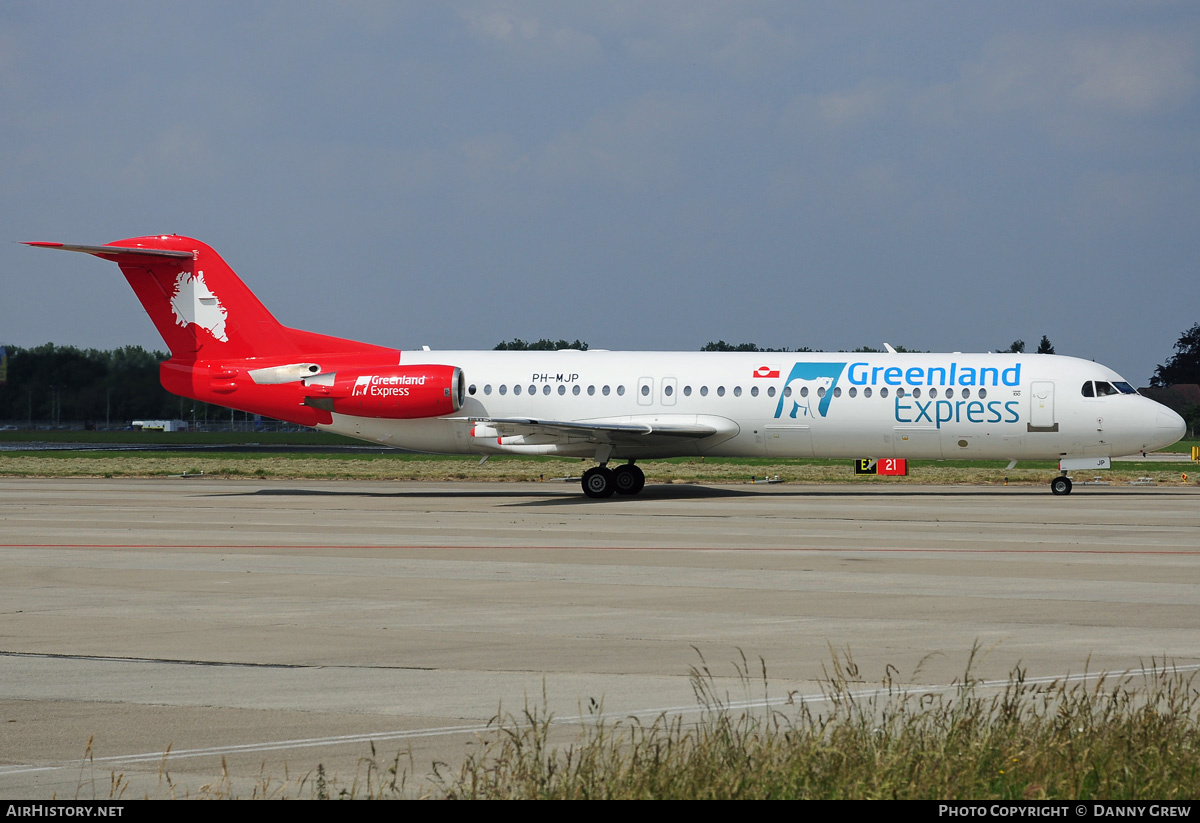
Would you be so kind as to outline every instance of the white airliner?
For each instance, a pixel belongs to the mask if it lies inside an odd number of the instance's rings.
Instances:
[[[1109,467],[1111,457],[1165,447],[1184,436],[1185,421],[1171,410],[1143,396],[1111,369],[1079,358],[1035,354],[763,353],[403,351],[287,328],[277,321],[211,247],[188,237],[164,235],[133,238],[98,247],[33,241],[30,245],[92,254],[118,264],[170,349],[171,357],[160,366],[163,386],[178,395],[399,448],[439,453],[550,455],[592,459],[598,464],[582,476],[583,491],[590,497],[638,494],[646,480],[635,460],[690,455],[790,458],[1059,459],[1062,472],[1050,482],[1055,495],[1071,492],[1070,470]]]

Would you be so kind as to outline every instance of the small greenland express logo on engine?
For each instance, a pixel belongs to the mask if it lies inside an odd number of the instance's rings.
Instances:
[[[177,324],[185,328],[193,324],[205,330],[218,341],[228,342],[226,331],[226,320],[228,312],[214,293],[207,287],[202,270],[196,272],[182,271],[176,277],[175,286],[170,299],[170,304]]]
[[[357,378],[350,397],[397,397],[409,395],[409,386],[424,386],[428,375],[362,375]]]

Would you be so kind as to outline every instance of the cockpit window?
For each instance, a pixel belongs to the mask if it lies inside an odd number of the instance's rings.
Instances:
[[[1123,394],[1138,394],[1137,390],[1132,385],[1127,382],[1121,381],[1114,381],[1113,385]]]
[[[1099,397],[1119,394],[1118,390],[1110,383],[1102,381],[1096,381],[1096,395]]]
[[[1082,390],[1082,396],[1091,398],[1095,396],[1093,389],[1093,385],[1091,381],[1083,383]]]

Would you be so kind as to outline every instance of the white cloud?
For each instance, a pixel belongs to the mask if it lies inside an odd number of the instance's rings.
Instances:
[[[1192,98],[1197,87],[1196,64],[1197,43],[1189,37],[1174,33],[1154,35],[1145,33],[1125,36],[1105,36],[1081,38],[1067,45],[1064,83],[1072,100],[1078,105],[1116,114],[1138,115],[1176,108]]]
[[[539,65],[549,62],[556,63],[578,64],[590,62],[603,56],[603,49],[597,37],[568,26],[545,22],[537,16],[512,14],[499,11],[466,10],[460,14],[470,34],[481,42],[501,48],[517,59]]]
[[[728,67],[736,73],[744,75],[776,71],[798,58],[799,48],[797,40],[792,32],[783,26],[773,25],[761,16],[736,21],[727,39],[714,56],[714,61],[717,65]]]
[[[1160,113],[1183,105],[1193,98],[1197,85],[1197,42],[1182,32],[1075,32],[1059,36],[1007,36],[996,40],[984,50],[979,60],[965,72],[959,87],[975,106],[987,111],[1033,110],[1056,115],[1071,113],[1110,116],[1140,116]]]
[[[594,116],[582,128],[561,133],[537,152],[537,167],[544,182],[553,186],[583,184],[604,187],[615,185],[629,191],[643,191],[660,186],[674,177],[678,169],[677,149],[688,133],[689,127],[703,127],[697,122],[706,119],[705,113],[681,101],[646,96],[621,109]]]

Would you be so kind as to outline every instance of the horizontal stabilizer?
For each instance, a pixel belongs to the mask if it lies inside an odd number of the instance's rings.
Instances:
[[[25,245],[41,248],[46,248],[99,255],[123,255],[188,259],[193,258],[193,252],[188,251],[131,247],[82,245],[40,241],[26,241]]]

